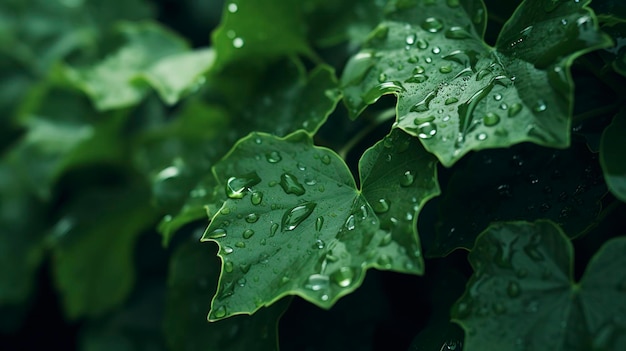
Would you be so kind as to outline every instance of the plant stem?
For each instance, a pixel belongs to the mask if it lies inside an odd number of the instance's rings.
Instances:
[[[574,126],[588,119],[592,118],[612,112],[616,113],[620,109],[621,104],[623,103],[618,102],[611,104],[596,108],[579,114],[574,116],[572,120]]]
[[[371,119],[369,124],[363,128],[355,135],[340,149],[338,153],[342,159],[346,160],[348,152],[357,144],[370,133],[379,126],[383,123],[396,116],[396,112],[395,108],[389,108],[378,113],[375,117]]]

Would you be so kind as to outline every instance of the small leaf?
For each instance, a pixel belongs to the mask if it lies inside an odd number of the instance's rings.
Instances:
[[[148,91],[148,85],[153,86],[167,104],[175,104],[185,92],[195,89],[203,82],[202,74],[212,66],[215,58],[214,52],[210,49],[190,51],[188,44],[174,34],[154,23],[123,23],[118,26],[118,30],[126,40],[126,44],[117,51],[100,62],[87,67],[80,68],[68,66],[65,71],[65,76],[74,86],[83,91],[91,98],[98,110],[102,111],[135,105],[141,101]]]
[[[418,274],[423,272],[422,256],[414,225],[420,206],[438,192],[434,175],[434,161],[412,142],[410,137],[397,131],[365,153],[360,167],[363,179],[363,193],[358,189],[344,162],[330,150],[313,146],[310,137],[302,130],[281,139],[256,132],[240,141],[234,148],[213,170],[217,178],[226,181],[225,190],[229,198],[212,221],[203,238],[218,242],[223,262],[219,288],[213,300],[209,320],[217,320],[234,314],[251,313],[287,295],[298,295],[324,308],[329,308],[340,297],[349,293],[361,284],[365,271],[368,267]],[[386,194],[388,203],[381,202],[380,183],[376,179],[383,171],[389,180],[385,184],[396,183]],[[407,171],[415,171],[413,180],[406,181]],[[399,198],[414,199],[405,203],[393,203]],[[417,162],[415,170],[408,168],[412,162]],[[246,284],[237,284],[243,278]]]
[[[401,6],[402,0],[390,7],[388,17],[371,34],[363,49],[348,62],[341,81],[349,111],[355,117],[385,94],[397,95],[397,126],[420,139],[426,149],[435,154],[445,166],[450,166],[471,150],[505,147],[526,141],[559,148],[568,147],[572,104],[572,81],[568,71],[573,59],[589,51],[609,45],[610,39],[598,30],[593,13],[586,7],[587,1],[574,2],[531,0],[524,1],[504,27],[494,49],[483,41],[486,10],[481,1],[466,0],[458,2],[432,1],[409,2],[414,6]]]
[[[626,149],[626,140],[624,136],[626,133],[626,110],[623,110],[615,116],[611,124],[605,130],[601,138],[600,151],[600,163],[604,173],[604,177],[611,192],[620,200],[626,202],[626,159],[624,153]]]
[[[73,319],[84,316],[93,317],[100,316],[122,303],[132,289],[134,283],[133,254],[135,241],[139,234],[154,222],[154,215],[145,197],[145,192],[134,189],[107,189],[92,193],[86,193],[76,200],[57,223],[52,234],[55,241],[53,249],[53,272],[56,285],[62,295],[63,306],[68,317]]]
[[[165,333],[168,344],[172,350],[278,350],[278,320],[289,305],[289,299],[285,299],[275,305],[261,310],[253,316],[238,316],[214,323],[207,323],[206,314],[209,307],[206,297],[215,293],[219,269],[219,260],[207,249],[206,244],[200,244],[196,242],[186,242],[177,249],[170,261],[170,268],[168,280],[168,292],[165,323]]]
[[[626,249],[626,241],[623,237],[608,241],[592,259],[579,284],[572,281],[573,252],[571,243],[559,228],[550,221],[538,221],[533,223],[521,222],[498,223],[493,225],[480,235],[469,257],[474,271],[465,293],[453,308],[453,319],[465,329],[465,351],[492,349],[546,350],[562,349],[573,350],[619,350],[626,347],[626,324],[623,317],[626,313],[626,274],[622,268],[626,261],[623,254]]]

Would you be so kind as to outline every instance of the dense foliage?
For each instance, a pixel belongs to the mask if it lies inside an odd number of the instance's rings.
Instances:
[[[471,0],[263,0],[206,1],[0,0],[0,350],[62,349],[67,350],[320,350],[626,350],[626,5],[618,0],[528,0],[518,2]]]

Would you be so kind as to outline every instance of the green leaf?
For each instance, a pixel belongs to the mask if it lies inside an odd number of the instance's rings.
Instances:
[[[213,65],[215,55],[212,49],[200,49],[191,51],[188,44],[182,39],[158,24],[150,22],[136,23],[124,22],[117,25],[117,30],[124,38],[126,42],[119,50],[98,63],[82,68],[68,66],[64,73],[66,79],[89,96],[100,111],[132,106],[141,101],[148,91],[148,86],[152,86],[167,104],[174,104],[185,94],[196,89],[204,80],[203,74]]]
[[[105,189],[95,192],[87,192],[74,201],[55,226],[52,234],[54,239],[53,256],[54,261],[53,272],[56,285],[61,293],[63,305],[67,316],[73,319],[84,316],[93,317],[100,316],[121,304],[130,292],[134,284],[133,255],[135,241],[140,233],[154,223],[154,214],[146,200],[145,192],[135,185],[135,189]]]
[[[215,323],[207,323],[206,314],[208,309],[207,296],[215,293],[219,270],[219,260],[207,249],[207,245],[189,241],[181,245],[170,260],[170,268],[168,280],[168,294],[164,329],[168,344],[172,350],[249,350],[253,349],[266,350],[278,350],[278,321],[288,306],[290,301],[286,299],[277,304],[261,310],[253,316],[237,316]]]
[[[221,68],[229,64],[245,62],[250,65],[261,65],[265,62],[280,57],[299,54],[313,55],[306,40],[306,27],[304,23],[304,14],[300,2],[273,0],[261,2],[248,0],[235,0],[225,4],[221,24],[212,34],[212,41],[217,54],[216,67]]]
[[[348,62],[342,78],[346,103],[351,114],[355,117],[384,94],[397,95],[397,126],[420,139],[428,151],[435,154],[446,167],[451,165],[471,150],[505,147],[529,140],[542,145],[564,148],[569,145],[570,119],[572,107],[572,81],[568,69],[575,58],[589,51],[609,45],[611,40],[599,31],[593,13],[585,6],[589,1],[568,1],[528,0],[523,2],[501,31],[495,47],[488,46],[483,40],[486,10],[479,0],[444,1],[399,1],[389,8],[387,17],[370,36],[363,49]]]
[[[573,249],[570,242],[558,226],[548,221],[538,221],[533,223],[521,222],[498,223],[493,225],[480,235],[469,257],[475,272],[469,282],[465,293],[453,308],[453,317],[466,331],[464,351],[495,349],[543,350],[619,350],[626,348],[626,322],[623,317],[626,313],[626,273],[623,269],[625,262],[626,237],[609,240],[592,259],[579,283],[572,282]]]
[[[21,304],[27,301],[33,289],[36,272],[43,257],[43,237],[42,233],[45,226],[43,205],[28,194],[22,181],[12,165],[2,161],[0,165],[0,222],[0,306]]]
[[[213,299],[209,320],[217,320],[233,314],[252,313],[262,306],[266,306],[286,295],[298,295],[324,308],[330,308],[338,298],[351,292],[361,284],[366,270],[371,267],[417,274],[423,273],[423,262],[415,225],[416,218],[422,205],[438,193],[435,175],[435,161],[407,135],[397,131],[365,153],[360,163],[362,190],[357,189],[354,180],[344,162],[330,150],[313,146],[309,135],[302,130],[281,139],[266,134],[254,133],[238,142],[234,148],[214,169],[217,179],[226,182],[225,189],[229,198],[212,222],[202,239],[219,242],[222,271],[219,288]],[[387,193],[381,193],[383,183],[387,188]],[[242,278],[246,283],[239,286]]]
[[[615,116],[611,124],[605,130],[601,138],[600,151],[600,163],[602,167],[607,185],[613,195],[622,201],[626,202],[626,160],[624,154],[624,150],[626,150],[626,141],[624,138],[626,131],[626,110],[623,110]]]
[[[460,163],[452,175],[439,205],[439,216],[435,239],[431,243],[424,240],[427,257],[437,257],[446,255],[457,248],[470,249],[479,233],[485,230],[491,222],[499,221],[549,219],[560,225],[571,237],[576,237],[586,232],[596,221],[601,209],[601,200],[607,190],[602,177],[597,155],[589,151],[584,143],[577,142],[565,150],[548,149],[534,144],[520,144],[507,149],[488,150],[467,156],[467,162]]]

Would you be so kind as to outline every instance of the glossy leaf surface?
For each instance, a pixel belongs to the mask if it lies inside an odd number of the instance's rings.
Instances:
[[[572,282],[573,251],[571,243],[559,228],[550,221],[538,221],[533,223],[523,222],[496,223],[480,235],[469,258],[475,272],[467,286],[465,293],[453,308],[453,317],[466,331],[464,351],[491,349],[544,350],[556,349],[579,350],[619,350],[626,347],[626,322],[623,317],[626,313],[626,273],[622,268],[625,263],[626,240],[622,237],[608,241],[591,260],[580,282]]]
[[[353,116],[360,114],[366,106],[375,102],[384,94],[394,94],[398,97],[397,108],[398,127],[419,138],[427,149],[436,155],[445,166],[450,166],[469,151],[509,146],[526,140],[543,145],[563,148],[569,145],[570,118],[572,106],[572,82],[568,71],[574,58],[588,51],[609,45],[610,40],[598,30],[593,13],[585,6],[588,2],[533,0],[524,1],[502,29],[495,47],[488,46],[483,40],[486,11],[482,2],[473,0],[460,1],[398,1],[391,5],[387,17],[371,34],[362,51],[353,57],[345,69],[342,80],[347,107]]]
[[[626,202],[626,156],[624,152],[626,149],[626,140],[624,137],[626,134],[626,110],[623,110],[615,116],[611,124],[605,130],[601,139],[600,154],[600,159],[605,179],[610,190],[615,196],[621,200]]]
[[[421,205],[428,199],[438,193],[434,172],[434,161],[407,135],[397,131],[366,152],[360,164],[362,190],[357,189],[353,178],[343,161],[330,150],[313,146],[310,138],[305,132],[298,132],[281,139],[258,133],[254,133],[240,141],[235,147],[213,170],[217,178],[223,182],[228,199],[220,211],[213,219],[202,240],[219,242],[222,267],[219,288],[213,300],[209,320],[217,320],[233,314],[251,313],[285,295],[298,295],[324,308],[329,308],[337,299],[358,287],[368,267],[418,274],[423,271],[423,261],[414,223]],[[395,185],[382,198],[376,178]],[[395,204],[393,199],[405,197],[413,200]],[[379,178],[382,172],[387,177]]]

